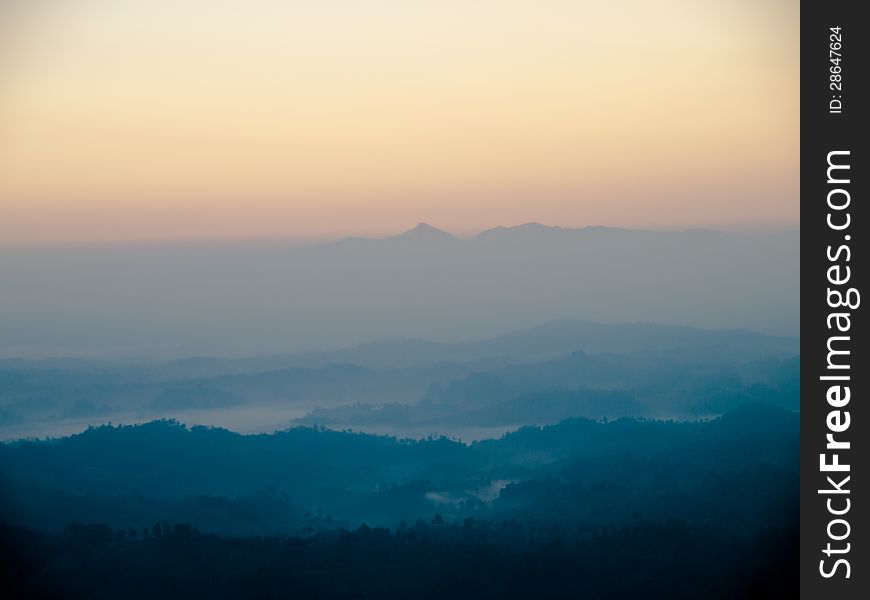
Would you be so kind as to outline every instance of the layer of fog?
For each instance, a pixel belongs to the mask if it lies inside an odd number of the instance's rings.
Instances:
[[[656,232],[603,228],[565,229],[531,225],[490,230],[471,240],[460,240],[423,224],[406,234],[380,240],[348,239],[333,243],[301,247],[274,243],[175,244],[84,247],[5,248],[0,255],[0,357],[82,356],[171,358],[195,355],[229,356],[315,351],[391,337],[452,341],[478,339],[556,318],[580,318],[606,322],[653,322],[713,328],[743,328],[779,335],[799,335],[799,234],[733,235],[710,231]]]

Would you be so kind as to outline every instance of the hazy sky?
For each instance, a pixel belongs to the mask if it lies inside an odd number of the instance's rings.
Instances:
[[[274,236],[314,237],[396,232],[423,220],[458,233],[531,221],[574,227],[595,224],[641,227],[789,228],[798,226],[799,9],[797,0],[610,0],[456,0],[4,0],[0,5],[0,242]]]

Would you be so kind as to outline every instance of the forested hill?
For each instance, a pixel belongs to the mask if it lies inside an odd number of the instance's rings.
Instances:
[[[752,404],[710,421],[683,422],[624,419],[607,422],[574,418],[548,427],[527,427],[503,437],[469,445],[444,438],[417,441],[304,427],[269,435],[245,435],[163,421],[138,426],[100,427],[58,440],[0,445],[0,583],[12,598],[235,598],[441,598],[452,595],[483,598],[795,598],[798,505],[798,414],[775,408]]]

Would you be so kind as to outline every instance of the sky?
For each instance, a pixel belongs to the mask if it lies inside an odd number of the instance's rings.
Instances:
[[[3,0],[0,9],[0,244],[277,237],[304,239],[395,233],[423,220],[458,234],[532,221],[570,227],[601,225],[642,228],[791,229],[799,228],[799,9],[797,0],[613,0],[607,3],[559,0],[245,0]]]

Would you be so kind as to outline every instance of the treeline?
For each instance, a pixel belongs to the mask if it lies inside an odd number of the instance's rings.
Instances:
[[[737,535],[715,525],[691,526],[675,521],[638,523],[627,528],[567,529],[512,520],[497,523],[470,519],[450,524],[437,514],[431,520],[399,525],[393,530],[363,525],[356,529],[320,532],[307,536],[234,538],[205,534],[186,524],[156,523],[145,531],[114,530],[106,525],[70,524],[62,534],[48,534],[0,523],[0,585],[7,598],[215,598],[539,598],[636,599],[797,598],[797,528],[763,530],[752,535]]]

